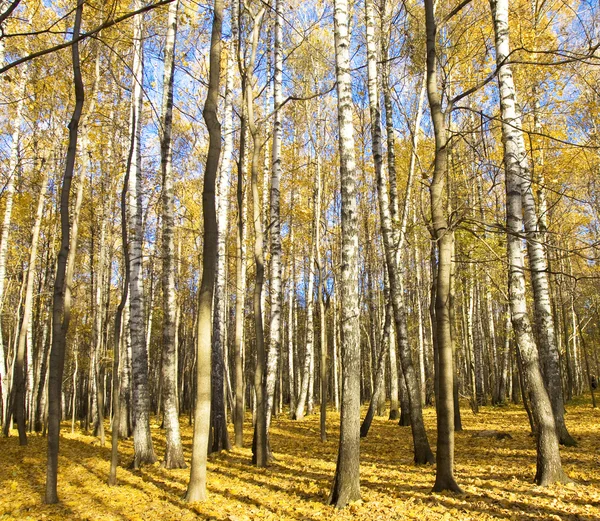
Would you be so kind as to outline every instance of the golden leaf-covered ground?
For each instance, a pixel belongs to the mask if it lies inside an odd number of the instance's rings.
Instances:
[[[499,408],[483,407],[477,416],[463,408],[464,431],[456,435],[456,475],[465,495],[430,494],[435,471],[431,466],[417,467],[412,464],[410,427],[400,427],[384,417],[375,418],[369,435],[361,444],[361,480],[362,500],[339,512],[326,504],[336,460],[339,415],[331,411],[328,415],[328,442],[320,442],[317,413],[298,423],[281,416],[273,421],[271,441],[276,459],[266,470],[252,467],[250,448],[237,449],[209,457],[209,500],[201,504],[186,504],[182,500],[190,470],[164,470],[158,463],[135,471],[119,466],[117,487],[106,485],[109,468],[110,448],[101,446],[95,437],[81,433],[71,434],[70,427],[65,427],[61,441],[59,488],[60,505],[42,505],[45,477],[46,439],[30,434],[28,447],[19,447],[15,431],[10,438],[0,438],[0,520],[177,520],[210,519],[236,521],[288,519],[292,520],[359,519],[368,520],[415,519],[600,520],[600,412],[583,402],[568,407],[567,424],[579,447],[561,449],[564,467],[575,483],[544,488],[532,484],[535,468],[534,440],[529,435],[526,414],[516,406]],[[508,432],[513,439],[475,438],[473,433],[490,429]],[[430,407],[425,412],[430,442],[435,450],[435,413]],[[159,460],[164,449],[164,436],[158,425],[152,424],[152,431]],[[181,419],[188,463],[191,449],[191,431],[186,418]],[[132,441],[119,443],[123,464],[132,460]],[[251,440],[251,423],[245,425],[245,443],[249,448]]]

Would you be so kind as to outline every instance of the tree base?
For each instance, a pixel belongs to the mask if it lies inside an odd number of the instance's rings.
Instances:
[[[552,485],[557,483],[562,484],[572,483],[573,482],[561,468],[551,470],[537,471],[534,481],[537,485],[543,487]]]
[[[168,469],[182,469],[187,468],[183,455],[167,455],[166,453],[164,461],[161,463],[161,467]]]
[[[200,485],[191,487],[191,483],[187,490],[185,495],[182,500],[188,503],[193,503],[205,501],[207,499],[207,495],[205,487],[199,486]]]
[[[428,447],[415,452],[414,461],[415,465],[426,465],[435,463],[435,458],[430,448]]]
[[[567,431],[560,433],[559,440],[560,445],[562,445],[566,447],[574,447],[578,446],[576,441]]]
[[[443,476],[445,477],[436,476],[436,480],[431,492],[448,492],[456,494],[463,494],[463,491],[458,485],[452,476]]]

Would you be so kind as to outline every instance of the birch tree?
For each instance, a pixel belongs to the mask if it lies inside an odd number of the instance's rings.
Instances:
[[[334,0],[334,30],[338,108],[341,200],[342,250],[342,267],[340,281],[343,374],[339,448],[334,479],[328,502],[338,508],[344,508],[349,502],[360,500],[360,336],[358,286],[358,237],[357,172],[354,147],[353,110],[350,68],[350,46],[349,5],[346,0]]]
[[[525,382],[531,401],[531,406],[536,428],[537,458],[536,483],[542,485],[569,481],[562,468],[556,427],[550,399],[544,385],[539,363],[539,356],[528,313],[525,290],[524,261],[521,249],[521,238],[523,230],[523,196],[524,180],[522,150],[519,145],[521,124],[516,104],[516,94],[511,66],[507,61],[510,54],[508,6],[508,0],[491,0],[490,4],[494,26],[496,54],[501,107],[506,185],[507,250],[509,267],[509,296],[513,330],[521,358]]]
[[[58,257],[54,285],[52,323],[52,346],[50,354],[48,393],[48,440],[45,502],[51,505],[58,502],[57,484],[60,424],[61,418],[61,393],[65,354],[65,343],[70,321],[70,284],[66,284],[67,262],[70,244],[70,221],[69,212],[70,192],[77,151],[78,129],[84,102],[84,88],[81,74],[78,38],[81,28],[82,15],[84,2],[79,0],[76,7],[71,50],[75,96],[75,105],[69,125],[69,141],[61,189],[60,206],[61,243]]]
[[[209,149],[205,169],[203,196],[204,239],[202,280],[198,300],[196,370],[196,402],[194,414],[194,430],[190,478],[185,497],[187,503],[206,500],[206,467],[210,427],[211,361],[212,305],[217,259],[217,242],[218,236],[215,200],[215,187],[221,151],[221,126],[217,116],[220,83],[223,0],[214,0],[209,63],[209,85],[203,112],[203,116],[209,133]]]
[[[145,331],[144,295],[143,288],[143,222],[141,134],[142,128],[143,78],[143,15],[137,15],[134,19],[133,48],[133,64],[132,68],[133,84],[131,101],[130,130],[134,136],[133,144],[134,148],[131,160],[131,172],[128,190],[128,218],[130,249],[130,329],[132,352],[132,385],[134,454],[133,468],[137,468],[145,463],[153,463],[156,459],[153,447],[150,429],[150,399],[148,385],[148,358]],[[141,0],[136,0],[135,9],[141,9]]]
[[[166,446],[163,464],[167,468],[185,468],[179,425],[177,394],[177,378],[175,332],[176,319],[175,254],[174,236],[175,216],[175,199],[173,185],[172,150],[172,136],[174,67],[177,32],[177,20],[179,1],[177,0],[169,5],[166,42],[164,52],[164,65],[162,106],[161,165],[163,181],[162,200],[162,280],[163,302],[163,331],[162,375],[163,395],[164,423],[166,434]]]
[[[454,478],[454,421],[453,378],[454,374],[449,301],[453,242],[453,232],[445,212],[444,190],[446,183],[448,155],[448,142],[445,115],[442,109],[442,100],[437,83],[437,31],[434,7],[434,0],[425,0],[427,67],[427,91],[435,138],[435,153],[433,177],[430,186],[431,211],[433,236],[437,246],[437,266],[435,308],[435,322],[438,360],[436,377],[438,388],[436,403],[437,419],[437,429],[436,478],[433,491],[449,490],[455,492],[462,492]]]

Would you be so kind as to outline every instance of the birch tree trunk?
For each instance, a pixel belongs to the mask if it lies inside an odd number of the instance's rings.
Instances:
[[[130,261],[130,329],[132,352],[132,384],[134,455],[133,468],[139,468],[142,464],[156,462],[150,430],[150,399],[148,385],[148,359],[145,330],[143,279],[142,173],[141,154],[142,107],[143,95],[143,15],[137,15],[134,19],[133,50],[133,89],[131,101],[131,131],[134,135],[128,193],[128,214]],[[142,8],[141,0],[136,0],[135,9]]]
[[[3,310],[6,271],[6,263],[12,216],[13,203],[19,155],[19,143],[21,130],[23,106],[26,99],[25,92],[27,77],[26,68],[22,73],[18,91],[21,95],[17,104],[11,147],[7,183],[3,190],[5,205],[0,238],[0,318]],[[7,370],[4,345],[0,320],[0,385],[2,412],[1,420],[8,416],[9,402],[7,375]]]
[[[523,210],[522,206],[523,178],[522,163],[520,155],[519,136],[521,126],[516,107],[516,96],[511,67],[505,62],[510,54],[509,37],[508,0],[490,0],[490,4],[495,32],[496,60],[499,71],[499,82],[506,177],[507,244],[509,267],[509,296],[513,328],[521,357],[525,381],[531,401],[532,411],[536,425],[537,453],[537,469],[535,480],[538,485],[547,485],[557,482],[567,482],[568,478],[562,468],[555,422],[551,402],[546,391],[540,369],[537,347],[535,343],[527,309],[524,270],[524,262],[521,250],[521,237],[523,226]]]
[[[218,234],[215,201],[215,187],[221,151],[221,126],[217,117],[220,82],[222,22],[223,16],[223,0],[214,0],[213,17],[210,50],[209,84],[203,114],[209,134],[209,147],[205,170],[203,193],[203,208],[204,232],[202,280],[199,293],[198,306],[196,373],[196,401],[194,415],[194,430],[190,479],[184,501],[191,502],[206,500],[206,467],[210,427],[211,361],[212,304],[217,260]]]
[[[23,308],[23,314],[19,332],[17,349],[15,357],[13,382],[14,402],[13,413],[17,423],[20,445],[27,445],[25,418],[26,407],[25,398],[25,362],[27,338],[31,319],[33,304],[33,292],[36,273],[37,254],[40,230],[49,174],[49,169],[45,168],[40,187],[40,191],[32,234],[26,282],[25,297]],[[32,348],[31,342],[29,343],[29,352]]]
[[[177,18],[179,1],[176,0],[169,5],[166,42],[164,52],[163,94],[162,101],[161,165],[163,186],[162,195],[162,280],[163,302],[163,331],[162,372],[163,414],[166,439],[166,445],[163,463],[164,468],[185,468],[180,432],[177,401],[176,330],[177,299],[175,281],[176,266],[174,237],[175,219],[175,200],[173,184],[172,153],[172,121],[173,117],[174,63],[177,33]]]
[[[512,129],[518,146],[522,185],[521,190],[524,226],[526,234],[532,286],[534,298],[534,316],[544,381],[551,403],[557,431],[560,443],[566,446],[576,446],[576,442],[567,430],[564,415],[564,402],[561,382],[560,361],[554,319],[552,311],[548,273],[547,254],[544,245],[544,227],[538,216],[534,199],[532,174],[528,159],[521,127],[521,118],[515,106],[515,124],[517,128]]]
[[[217,247],[217,266],[215,288],[212,351],[211,440],[210,453],[230,449],[225,410],[225,373],[226,365],[225,356],[227,347],[226,338],[226,277],[227,273],[226,254],[226,245],[228,221],[229,197],[229,183],[232,167],[232,157],[234,136],[232,103],[233,77],[233,70],[230,64],[230,52],[227,52],[226,65],[226,85],[224,105],[224,118],[223,123],[224,145],[217,187],[217,226],[218,230]]]
[[[303,420],[305,413],[306,404],[309,399],[311,371],[313,367],[314,349],[314,274],[313,269],[315,258],[314,254],[315,248],[314,242],[315,236],[315,228],[313,227],[311,239],[310,250],[307,271],[308,282],[306,296],[306,328],[305,355],[301,380],[300,392],[296,408],[295,417],[296,420]],[[316,204],[313,205],[313,223],[315,222],[316,216]]]
[[[377,83],[377,47],[375,42],[373,5],[371,0],[367,0],[366,8],[368,79],[368,85],[372,135],[372,146],[377,182],[381,226],[395,323],[397,340],[408,398],[414,447],[414,455],[416,464],[433,463],[433,457],[424,427],[418,382],[412,359],[408,342],[406,318],[406,311],[403,294],[403,285],[401,269],[399,265],[399,253],[404,242],[407,211],[405,208],[401,228],[394,234],[387,189],[387,181],[382,159],[381,124]],[[407,198],[405,205],[409,203]]]
[[[358,257],[357,172],[354,146],[353,111],[349,49],[350,43],[349,6],[347,0],[334,0],[334,31],[338,104],[341,198],[342,253],[340,289],[341,309],[343,382],[339,448],[335,474],[328,502],[338,508],[343,508],[350,502],[360,499],[360,335],[358,283]]]
[[[272,151],[272,167],[270,201],[270,243],[271,275],[270,298],[270,332],[269,347],[267,359],[267,375],[266,388],[267,398],[266,411],[267,437],[269,429],[274,399],[277,370],[281,351],[282,271],[281,259],[282,255],[281,235],[280,200],[281,163],[282,119],[280,106],[282,102],[283,57],[282,50],[282,0],[275,0],[274,41],[274,68],[273,91],[274,115]]]
[[[58,256],[56,274],[54,284],[52,330],[52,344],[50,355],[48,393],[48,439],[45,502],[50,505],[58,502],[57,485],[60,423],[61,419],[61,393],[65,354],[65,344],[70,318],[70,284],[66,283],[67,260],[70,246],[70,229],[69,206],[71,182],[74,170],[77,148],[78,129],[84,101],[84,89],[80,67],[78,38],[80,33],[82,13],[84,4],[83,0],[78,0],[73,30],[73,43],[71,47],[75,95],[76,101],[69,127],[69,143],[67,152],[60,199],[61,245]]]
[[[449,305],[453,240],[453,236],[445,212],[444,192],[447,174],[448,145],[445,115],[442,109],[442,102],[437,83],[436,35],[437,31],[434,9],[434,0],[425,0],[427,65],[427,91],[435,137],[435,154],[433,178],[430,187],[431,211],[433,235],[437,245],[437,266],[435,308],[435,323],[438,361],[437,368],[438,391],[436,399],[437,425],[436,478],[433,491],[449,490],[455,492],[462,492],[454,478],[454,411],[453,388],[454,369]]]

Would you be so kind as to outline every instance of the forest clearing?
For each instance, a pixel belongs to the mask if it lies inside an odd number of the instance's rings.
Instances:
[[[33,436],[28,447],[19,447],[16,439],[0,439],[0,452],[3,456],[3,470],[0,476],[0,520],[56,520],[123,521],[215,519],[220,521],[279,520],[388,520],[401,519],[486,520],[491,519],[524,520],[591,521],[600,518],[600,410],[591,408],[588,400],[581,400],[569,408],[568,423],[579,447],[562,449],[563,465],[575,483],[538,488],[532,481],[535,470],[535,441],[530,435],[525,412],[518,406],[483,407],[477,416],[468,411],[463,413],[464,430],[456,435],[456,472],[464,491],[463,495],[431,493],[436,471],[432,466],[416,466],[413,462],[409,429],[383,417],[376,417],[369,435],[361,441],[361,484],[362,500],[341,511],[327,505],[335,464],[338,437],[339,415],[332,412],[328,419],[328,442],[320,441],[318,417],[314,414],[297,423],[282,415],[273,420],[271,437],[275,459],[266,469],[256,469],[251,463],[251,449],[239,449],[212,455],[208,463],[208,502],[192,504],[183,501],[189,469],[166,470],[157,463],[137,471],[119,467],[117,487],[107,485],[111,449],[100,447],[98,438],[77,431],[73,435],[66,425],[61,446],[60,505],[43,505],[45,458],[45,438]],[[182,417],[182,435],[185,457],[189,464],[192,430]],[[472,436],[483,430],[494,430],[510,434],[511,440]],[[153,421],[152,432],[159,452],[164,451],[164,433]],[[133,458],[133,449],[130,441],[123,443],[121,457],[125,467]],[[433,436],[435,420],[433,407],[424,409],[426,426]],[[249,424],[244,446],[250,447],[251,440]]]

